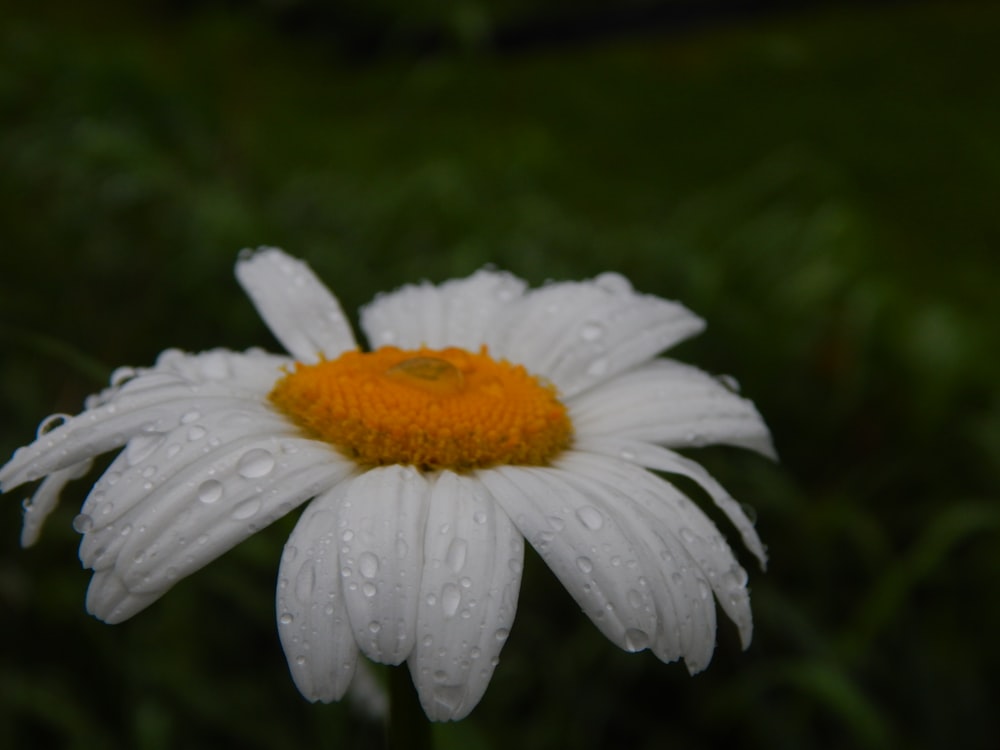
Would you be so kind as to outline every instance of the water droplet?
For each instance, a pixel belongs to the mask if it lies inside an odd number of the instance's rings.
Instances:
[[[620,274],[613,272],[606,272],[599,275],[594,279],[594,283],[600,288],[612,294],[625,294],[632,291],[632,286],[628,280]]]
[[[730,586],[734,588],[744,588],[748,582],[748,576],[747,571],[738,564],[734,564],[730,569],[727,575],[727,580]]]
[[[296,665],[300,666],[300,667],[305,665],[306,661],[306,657],[302,655],[300,655],[295,658],[295,661]]]
[[[119,388],[123,386],[129,381],[136,377],[138,373],[134,368],[127,366],[116,368],[112,373],[110,379],[110,385],[114,388]]]
[[[646,632],[634,628],[626,629],[625,636],[625,644],[626,650],[633,652],[641,651],[649,646],[650,642],[649,636]]]
[[[245,520],[253,517],[261,510],[261,502],[259,498],[253,498],[243,502],[236,506],[231,514],[233,519],[240,520]]]
[[[224,490],[222,483],[218,480],[210,479],[202,483],[199,487],[197,493],[198,498],[202,503],[211,504],[217,501],[222,497]]]
[[[140,435],[135,437],[128,441],[125,451],[126,459],[129,465],[135,465],[139,463],[150,456],[160,445],[164,441],[166,436],[158,433],[148,435]]]
[[[464,539],[454,538],[450,544],[446,556],[446,561],[450,568],[456,573],[460,572],[465,565],[467,553],[467,543]]]
[[[561,517],[557,516],[548,516],[546,520],[547,520],[551,528],[556,531],[562,531],[565,526],[565,521]]]
[[[182,424],[189,424],[199,419],[201,415],[199,411],[196,410],[192,410],[187,412],[181,417],[180,422]]]
[[[372,620],[368,625],[369,630],[372,634],[376,634],[380,632],[382,626],[380,622]]]
[[[632,462],[636,460],[636,454],[629,450],[622,450],[620,453],[620,457],[624,460]]]
[[[596,377],[600,377],[606,374],[609,368],[609,362],[607,358],[603,357],[598,357],[591,362],[586,371],[589,376]]]
[[[84,514],[79,514],[72,520],[72,528],[78,533],[85,533],[91,530],[94,526],[94,522],[90,515]]]
[[[703,579],[698,579],[698,585],[700,597],[704,600],[708,599],[711,595],[711,589],[707,582]]]
[[[239,474],[245,478],[252,479],[264,477],[272,471],[275,465],[275,461],[273,455],[267,450],[260,448],[256,448],[250,450],[241,457],[237,465],[237,470]]]
[[[375,596],[377,592],[377,588],[375,584],[367,580],[362,586],[362,592],[367,598],[371,598]]]
[[[595,508],[591,506],[585,506],[580,508],[576,511],[576,515],[584,526],[591,530],[599,530],[603,525],[604,520],[602,514]]]
[[[487,518],[486,514],[482,511],[476,511],[473,516],[474,522],[478,524],[483,524],[486,522]]]
[[[639,609],[642,605],[642,596],[638,591],[634,589],[630,589],[627,594],[627,600],[630,605],[634,608]]]
[[[308,602],[312,597],[315,587],[315,574],[314,565],[310,564],[306,564],[301,569],[296,577],[295,584],[295,594],[300,602]]]
[[[441,594],[442,607],[446,617],[451,617],[455,615],[458,610],[461,598],[461,594],[458,587],[452,583],[448,583],[443,586]]]
[[[691,544],[696,541],[696,537],[694,533],[688,527],[682,527],[679,532],[682,540],[687,544]]]
[[[407,554],[409,550],[409,547],[407,543],[404,539],[401,538],[396,540],[396,553],[398,558],[404,558]]]
[[[500,628],[495,631],[495,639],[498,641],[504,641],[508,638],[509,634],[509,630],[505,628]]]
[[[424,636],[421,642],[422,647],[426,648],[430,648],[433,644],[433,640],[432,636],[428,634]]]
[[[128,536],[132,530],[132,526],[129,524],[127,524],[121,528],[120,533],[121,536]]]
[[[187,439],[192,442],[200,440],[207,434],[207,430],[203,427],[199,425],[194,425],[187,431]]]
[[[72,418],[66,414],[58,413],[46,417],[38,426],[35,437],[39,438],[64,424]]]
[[[750,505],[746,503],[741,503],[740,506],[747,518],[751,524],[756,524],[757,518],[757,512],[755,507]]]
[[[292,623],[294,619],[293,615],[287,612],[280,614],[279,623],[283,625],[288,625]]]
[[[582,556],[576,559],[576,563],[579,570],[585,574],[589,574],[593,569],[593,565],[591,560],[588,557]]]
[[[437,597],[434,593],[427,594],[425,601],[427,605],[432,607],[436,605],[437,601]]]
[[[435,703],[439,704],[449,712],[453,712],[457,711],[463,701],[464,693],[464,688],[460,685],[441,685],[434,688],[433,692],[433,696]]]
[[[358,558],[358,569],[362,576],[369,579],[373,578],[377,574],[379,567],[379,561],[376,555],[370,552],[365,552]]]
[[[595,341],[604,335],[604,327],[600,322],[594,321],[587,321],[580,329],[579,334],[581,339],[585,341]]]

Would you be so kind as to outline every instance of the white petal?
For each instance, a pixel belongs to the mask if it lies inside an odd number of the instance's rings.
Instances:
[[[296,359],[309,363],[316,363],[322,354],[331,360],[356,345],[349,323],[336,299],[305,263],[275,248],[262,248],[254,252],[244,253],[236,266],[236,276],[263,319],[275,336]]]
[[[496,354],[523,365],[533,374],[540,375],[555,384],[562,397],[567,398],[651,358],[671,346],[703,329],[703,321],[678,303],[634,293],[621,276],[607,275],[591,282],[553,284],[531,292],[496,325],[487,341]]]
[[[138,594],[130,592],[122,580],[113,569],[95,572],[88,587],[86,599],[86,608],[89,613],[97,615],[107,624],[118,624],[147,607],[159,598],[160,594]]]
[[[701,370],[672,360],[657,359],[568,400],[567,405],[577,434],[583,437],[611,436],[661,444],[670,447],[696,447],[718,443],[729,444],[751,449],[773,458],[775,454],[768,429],[752,402],[733,393],[721,382]]]
[[[214,476],[216,460],[241,441],[264,440],[283,435],[288,438],[288,445],[294,447],[302,441],[294,427],[286,419],[264,407],[244,400],[219,400],[207,405],[206,414],[194,409],[181,417],[179,426],[167,433],[144,433],[131,439],[92,488],[82,507],[79,518],[85,532],[80,548],[80,559],[87,568],[102,569],[114,564],[133,530],[145,525],[141,520],[151,507],[159,510],[165,520],[180,507],[172,504],[186,502],[193,489],[207,500],[221,499],[224,491],[221,481]],[[306,445],[324,464],[326,455],[310,443]]]
[[[100,569],[112,568],[131,594],[164,594],[172,585],[225,552],[244,539],[340,481],[354,470],[353,464],[337,457],[326,445],[302,439],[250,435],[227,444],[180,471],[158,487],[114,524],[88,533],[81,547]],[[94,614],[103,619],[134,615],[95,609]],[[124,544],[117,542],[125,534]]]
[[[372,348],[391,345],[406,349],[418,348],[423,345],[431,348],[458,347],[476,351],[484,342],[485,332],[501,310],[523,295],[525,283],[511,274],[482,270],[465,279],[453,280],[438,286],[427,284],[406,286],[392,293],[381,295],[361,310],[361,325]]]
[[[198,355],[169,354],[153,368],[141,370],[125,386],[109,389],[99,397],[88,399],[88,409],[18,450],[0,472],[0,490],[5,492],[16,486],[120,447],[135,436],[166,432],[174,429],[192,414],[198,414],[219,404],[221,400],[248,400],[252,406],[259,407],[274,381],[280,376],[280,364],[289,360],[282,358],[218,350]]]
[[[559,458],[558,465],[569,472],[603,485],[611,495],[618,495],[618,508],[627,513],[632,507],[642,510],[654,523],[653,529],[663,537],[672,536],[680,542],[689,558],[716,596],[723,609],[737,625],[744,646],[749,644],[752,633],[752,619],[746,586],[747,575],[713,523],[692,501],[663,479],[642,468],[623,460],[569,451]],[[689,665],[698,670],[699,664],[692,665],[689,659]]]
[[[598,453],[621,458],[647,468],[685,476],[695,481],[705,490],[738,530],[745,545],[758,559],[762,567],[766,567],[766,552],[753,523],[743,509],[701,465],[670,450],[646,443],[609,436],[607,437],[577,439],[574,445],[575,450]]]
[[[339,700],[349,687],[356,668],[358,652],[343,595],[337,550],[338,541],[337,510],[351,483],[344,482],[317,498],[306,507],[285,546],[279,570],[276,604],[279,637],[294,681],[301,693],[309,700],[327,702]]]
[[[462,719],[477,705],[487,687],[515,616],[523,559],[523,543],[520,535],[477,477],[460,476],[450,472],[442,472],[433,486],[427,523],[416,646],[408,664],[425,712],[430,719],[440,721]]]
[[[85,460],[77,464],[74,464],[50,474],[41,483],[30,500],[25,503],[21,539],[21,545],[26,548],[32,546],[37,540],[44,522],[57,505],[62,490],[69,482],[82,477],[89,471],[92,465],[92,460]]]
[[[363,653],[374,661],[395,665],[405,660],[413,649],[423,553],[424,531],[429,485],[420,473],[412,467],[393,465],[369,470],[351,482],[348,492],[338,508],[338,542],[345,599],[357,642]]]
[[[620,527],[618,514],[606,507],[600,493],[576,483],[564,472],[549,468],[503,466],[480,474],[483,481],[520,531],[538,552],[596,626],[613,642],[626,650],[635,651],[645,647],[657,627],[656,614],[644,569],[640,564],[641,553],[628,533]]]

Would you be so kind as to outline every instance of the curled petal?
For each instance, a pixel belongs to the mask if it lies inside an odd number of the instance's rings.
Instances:
[[[481,479],[513,522],[603,634],[623,649],[635,651],[646,647],[657,626],[656,612],[648,586],[648,572],[643,570],[634,541],[620,524],[618,515],[590,488],[568,481],[564,473],[548,468],[503,466],[480,474]]]
[[[372,469],[352,481],[346,494],[338,507],[338,544],[345,599],[357,643],[365,655],[377,662],[395,665],[405,660],[413,648],[423,552],[423,541],[429,485],[418,470],[408,466],[392,465]]]
[[[443,471],[432,486],[424,545],[424,558],[417,623],[417,641],[408,665],[427,717],[441,721],[462,719],[477,705],[487,687],[515,616],[523,559],[523,541],[513,524],[477,479]]]
[[[296,359],[310,363],[318,362],[320,355],[333,359],[356,345],[350,325],[337,300],[304,262],[294,258],[275,248],[262,248],[256,251],[245,252],[236,266],[237,278],[274,335]]]
[[[361,326],[373,348],[390,345],[406,349],[426,346],[431,348],[460,347],[475,351],[483,344],[486,330],[503,308],[516,303],[524,293],[526,283],[507,273],[482,270],[465,279],[453,280],[437,286],[429,284],[410,285],[378,297],[361,311]]]
[[[337,550],[337,521],[338,509],[351,483],[343,482],[308,505],[286,543],[279,568],[276,604],[279,637],[294,681],[300,692],[311,701],[331,702],[341,699],[352,682],[358,659],[358,651],[343,594]]]
[[[766,566],[766,551],[752,522],[743,508],[701,465],[670,450],[643,442],[606,437],[578,440],[575,445],[576,450],[599,453],[620,458],[646,468],[685,476],[695,481],[702,487],[738,530],[745,545],[755,555],[762,567]]]
[[[491,349],[501,356],[518,363],[555,384],[562,396],[568,398],[629,369],[702,330],[704,322],[678,303],[635,293],[623,278],[614,274],[606,274],[594,281],[552,284],[528,293],[519,304],[510,308],[498,320],[488,339]]]
[[[776,457],[770,434],[761,416],[752,402],[735,394],[717,379],[698,369],[672,360],[657,359],[576,396],[567,402],[577,433],[591,437],[612,436],[616,438],[643,441],[671,447],[697,447],[713,444],[729,444],[754,450],[770,458]]]

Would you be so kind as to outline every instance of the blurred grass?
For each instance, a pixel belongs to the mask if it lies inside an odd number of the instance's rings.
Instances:
[[[733,372],[770,421],[783,461],[778,467],[720,448],[697,454],[737,497],[755,506],[772,558],[768,572],[751,574],[758,631],[746,654],[724,623],[714,664],[695,679],[650,657],[622,654],[600,637],[534,557],[529,559],[516,626],[485,699],[468,722],[434,729],[440,747],[766,747],[993,747],[999,738],[994,677],[1000,665],[992,635],[1000,626],[997,480],[1000,451],[996,196],[1000,194],[1000,98],[988,72],[997,69],[1000,10],[974,3],[828,8],[680,36],[665,34],[508,54],[463,49],[422,57],[391,54],[362,63],[280,25],[265,11],[221,4],[86,6],[49,3],[13,8],[0,29],[0,342],[0,451],[9,455],[51,411],[74,412],[116,365],[148,363],[163,348],[275,346],[231,278],[238,248],[273,243],[308,259],[352,311],[379,291],[424,278],[443,280],[492,262],[537,283],[619,269],[642,290],[681,300],[708,319],[710,331],[677,354],[714,372]],[[294,692],[274,633],[273,587],[278,555],[291,521],[278,524],[181,585],[160,604],[120,627],[103,626],[82,613],[86,575],[76,565],[69,521],[84,494],[72,490],[36,549],[17,550],[18,493],[1,506],[0,602],[6,611],[0,677],[0,745],[92,748],[372,746],[380,732],[345,705],[310,707]],[[414,12],[422,25],[437,19],[422,3]]]

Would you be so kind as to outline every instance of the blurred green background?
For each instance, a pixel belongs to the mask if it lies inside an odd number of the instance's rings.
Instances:
[[[709,332],[677,349],[677,356],[714,372],[735,374],[773,428],[781,464],[717,447],[696,454],[736,497],[754,506],[772,560],[765,574],[749,564],[757,628],[751,649],[740,652],[734,626],[720,621],[719,648],[709,671],[691,678],[681,666],[621,652],[601,637],[535,556],[529,555],[516,625],[484,701],[464,723],[434,727],[443,748],[991,748],[999,746],[1000,467],[1000,271],[1000,8],[991,3],[829,3],[781,9],[764,2],[397,2],[115,3],[84,4],[43,2],[5,9],[0,30],[0,455],[31,439],[41,417],[76,410],[118,364],[146,365],[164,348],[276,346],[231,276],[239,248],[271,243],[307,259],[352,311],[379,291],[425,278],[440,281],[494,263],[536,283],[620,270],[641,290],[682,301],[709,320]],[[278,557],[294,517],[272,527],[181,584],[151,609],[121,626],[105,626],[83,613],[87,574],[78,565],[71,522],[86,487],[72,488],[35,549],[18,549],[21,490],[0,503],[0,746],[12,748],[377,748],[383,730],[347,703],[313,707],[294,690],[277,640],[272,600]]]

